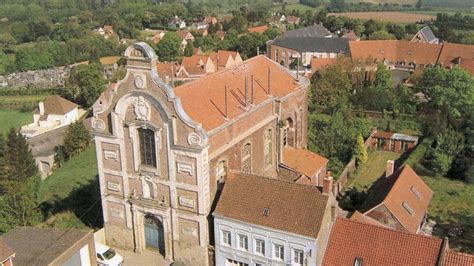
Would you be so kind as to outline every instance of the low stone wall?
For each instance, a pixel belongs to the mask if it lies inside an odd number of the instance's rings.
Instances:
[[[339,195],[339,194],[347,183],[348,181],[349,175],[354,172],[357,168],[355,159],[352,159],[345,167],[343,171],[334,184],[334,195]],[[373,129],[371,135],[365,140],[364,144],[367,149],[370,147],[371,141],[371,137],[376,131],[376,129]]]
[[[0,76],[0,88],[40,88],[59,87],[63,87],[66,79],[68,78],[71,67],[70,66],[66,67],[58,67],[42,70],[29,71],[25,72],[18,73],[14,73],[4,76]]]

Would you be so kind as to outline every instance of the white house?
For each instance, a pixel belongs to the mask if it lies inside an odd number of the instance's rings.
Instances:
[[[63,126],[69,125],[79,119],[84,112],[83,110],[79,110],[76,104],[56,95],[49,95],[44,101],[40,102],[38,108],[33,113],[33,123],[26,125],[21,128],[21,132],[26,138],[30,138]]]
[[[214,230],[216,265],[237,265],[241,266],[256,265],[317,265],[321,264],[331,225],[336,211],[333,197],[328,190],[323,194],[315,187],[255,176],[243,174],[230,173],[225,183],[214,214]],[[331,179],[324,179],[331,184]]]

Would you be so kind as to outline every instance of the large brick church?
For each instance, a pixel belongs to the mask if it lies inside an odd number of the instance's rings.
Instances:
[[[154,249],[170,261],[180,261],[186,264],[209,265],[209,252],[213,241],[212,214],[229,171],[241,172],[276,179],[280,177],[280,172],[287,172],[297,167],[285,166],[285,149],[291,149],[291,156],[298,156],[298,152],[306,153],[307,127],[307,105],[309,82],[306,78],[295,76],[285,68],[263,56],[257,56],[237,65],[175,88],[164,82],[158,75],[156,69],[157,57],[152,49],[145,43],[137,43],[126,49],[127,71],[125,78],[107,89],[94,104],[94,115],[92,122],[94,130],[104,219],[107,242],[115,246],[140,252],[149,248]],[[304,175],[313,184],[318,185],[325,174],[325,166],[312,177],[312,173]]]

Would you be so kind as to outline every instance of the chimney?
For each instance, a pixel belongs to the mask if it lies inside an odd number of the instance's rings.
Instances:
[[[395,165],[395,161],[393,160],[387,160],[386,167],[385,177],[387,177],[391,176],[394,172]]]
[[[247,107],[248,103],[248,84],[247,77],[245,77],[245,90],[244,94],[245,100],[245,107]]]
[[[333,182],[333,178],[332,176],[328,176],[323,179],[323,194],[331,194],[332,192]]]
[[[44,103],[45,102],[41,101],[39,103],[39,109],[40,115],[44,115],[44,110],[45,112],[44,107]]]

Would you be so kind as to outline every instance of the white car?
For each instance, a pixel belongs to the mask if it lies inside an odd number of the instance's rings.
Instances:
[[[123,257],[116,253],[113,249],[109,247],[99,243],[95,243],[95,247],[98,265],[119,266],[123,265]]]

